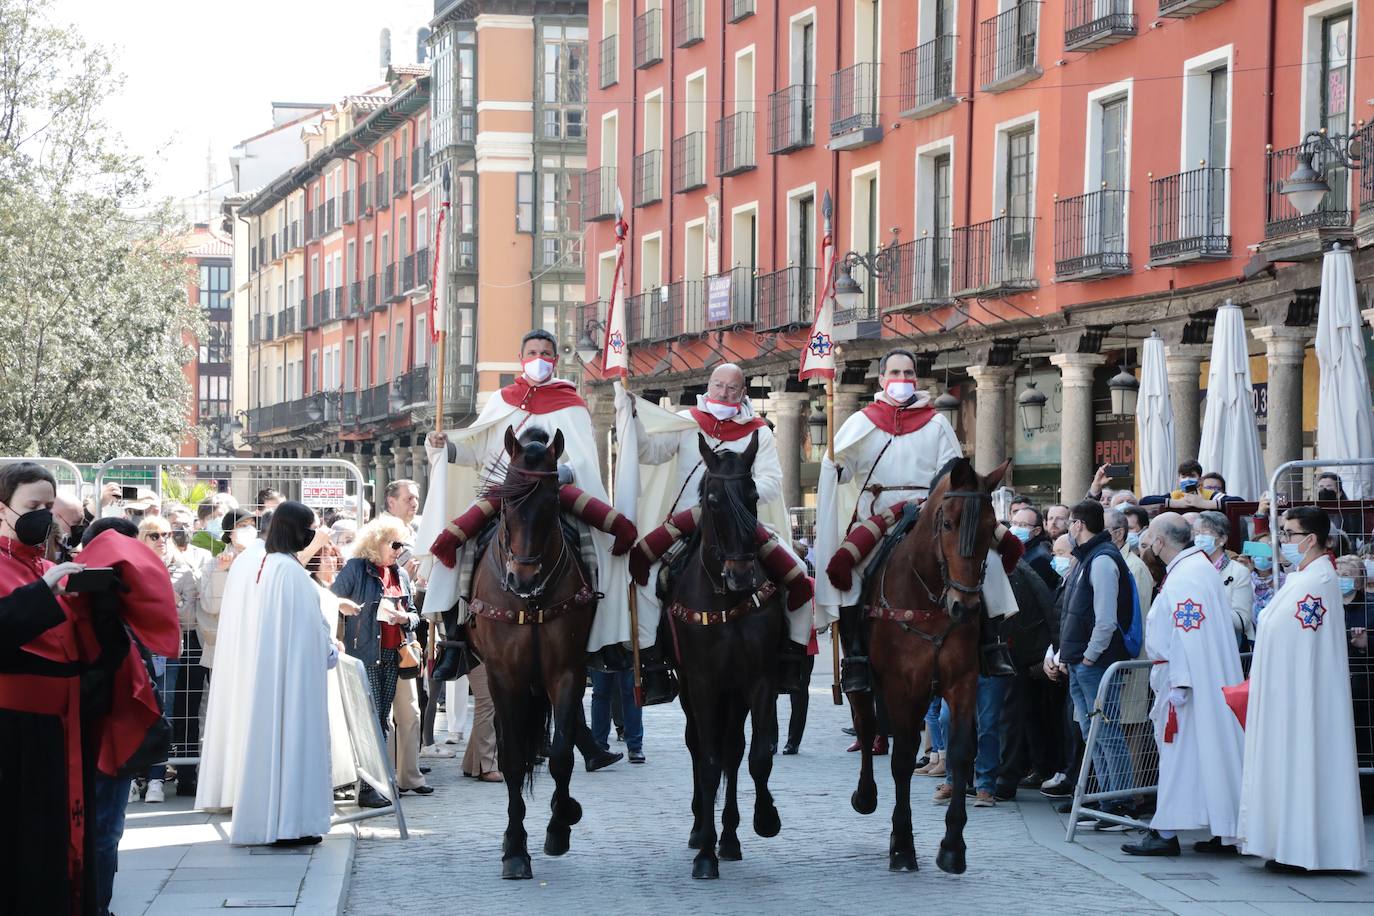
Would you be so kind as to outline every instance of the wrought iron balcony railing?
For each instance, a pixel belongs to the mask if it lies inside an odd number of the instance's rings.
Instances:
[[[983,91],[994,92],[1013,88],[1040,76],[1041,72],[1037,62],[1039,18],[1043,3],[1027,1],[1010,8],[1004,12],[980,23],[978,44],[981,49],[980,74],[980,86]]]
[[[1068,0],[1065,12],[1065,50],[1084,51],[1105,47],[1137,35],[1137,17],[1133,10],[1133,0]]]
[[[996,293],[1012,293],[1030,290],[1038,286],[1034,270],[1034,243],[1038,218],[1007,216],[953,229],[951,259],[953,264],[951,291],[956,296]]]
[[[835,72],[831,79],[832,110],[830,128],[830,134],[832,138],[855,131],[878,127],[880,65],[876,63],[859,63]]]
[[[882,312],[894,311],[946,303],[950,301],[951,265],[951,237],[948,229],[900,245],[895,249],[894,268],[879,286],[879,307]]]
[[[771,94],[769,98],[770,128],[769,153],[781,154],[811,146],[814,142],[815,86],[807,84],[794,84]]]
[[[1345,229],[1351,227],[1353,215],[1350,204],[1350,172],[1338,162],[1327,163],[1323,176],[1331,189],[1322,200],[1317,209],[1308,215],[1302,215],[1282,192],[1284,180],[1295,170],[1302,145],[1267,152],[1265,238],[1270,239],[1312,230],[1329,229]]]
[[[636,69],[646,68],[662,61],[663,57],[662,40],[662,14],[660,9],[649,9],[634,19],[634,65]]]
[[[706,135],[705,131],[697,131],[674,139],[672,151],[672,188],[674,193],[685,193],[704,186],[706,182],[705,159]]]
[[[745,324],[753,324],[755,319],[755,277],[751,267],[736,267],[701,281],[704,288],[701,298],[702,313],[700,323],[702,327],[713,329]],[[689,321],[689,326],[698,323]]]
[[[1203,167],[1151,180],[1151,228],[1150,259],[1153,264],[1177,263],[1195,260],[1230,258],[1231,242],[1226,212],[1230,169]]]
[[[902,115],[917,117],[936,112],[954,104],[952,76],[956,38],[952,35],[941,35],[903,53],[901,58],[900,101]]]
[[[705,31],[704,0],[673,0],[674,16],[674,45],[679,48],[685,48],[703,41]]]
[[[588,169],[584,174],[582,186],[582,218],[584,222],[592,222],[613,219],[616,213],[616,168],[612,166],[604,166],[596,169]]]
[[[1159,0],[1159,15],[1170,18],[1187,18],[1220,5],[1226,0]]]
[[[600,80],[600,88],[604,89],[616,84],[618,80],[618,35],[611,35],[601,40],[599,44],[598,53]]]
[[[634,168],[634,207],[641,207],[661,201],[663,197],[662,180],[663,182],[662,166],[663,154],[662,150],[649,150],[642,154],[635,156],[633,164]]]
[[[735,175],[756,168],[757,164],[755,141],[755,116],[753,111],[739,111],[718,121],[716,133],[717,144],[716,175],[720,177]]]
[[[814,267],[792,266],[758,277],[755,298],[755,326],[758,331],[772,331],[811,324],[814,318],[815,298],[820,281],[820,269]]]
[[[1132,270],[1127,245],[1127,212],[1128,192],[1123,189],[1104,189],[1055,201],[1055,271],[1057,280],[1090,279],[1128,273]]]

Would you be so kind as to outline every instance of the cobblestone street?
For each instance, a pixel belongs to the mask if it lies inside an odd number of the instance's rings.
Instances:
[[[534,873],[533,882],[500,881],[499,843],[505,822],[505,788],[462,777],[459,758],[430,760],[435,793],[427,798],[405,795],[404,809],[412,839],[403,843],[382,818],[361,825],[346,912],[360,916],[404,911],[396,901],[414,886],[426,912],[495,914],[540,912],[693,913],[913,912],[956,913],[1006,910],[1065,913],[1138,912],[1216,913],[1311,912],[1317,900],[1333,901],[1320,912],[1365,912],[1374,897],[1374,878],[1319,877],[1297,881],[1265,873],[1256,859],[1217,861],[1186,854],[1178,859],[1129,860],[1117,848],[1131,834],[1079,832],[1079,843],[1064,843],[1064,820],[1037,791],[991,809],[969,809],[969,869],[962,877],[945,874],[934,865],[945,812],[928,801],[937,781],[915,776],[912,796],[920,873],[895,875],[886,869],[892,793],[886,757],[878,759],[879,810],[867,818],[854,813],[848,801],[857,777],[857,756],[845,753],[848,710],[830,702],[827,645],[813,678],[810,717],[800,756],[777,756],[770,783],[784,824],[780,836],[765,841],[751,833],[753,782],[740,780],[742,862],[722,862],[719,882],[691,880],[689,759],[682,740],[683,716],[676,703],[646,710],[646,766],[619,763],[598,773],[586,774],[579,757],[571,788],[585,810],[566,857],[548,859],[541,850],[553,779],[540,773],[527,819]],[[785,724],[787,699],[778,710]]]

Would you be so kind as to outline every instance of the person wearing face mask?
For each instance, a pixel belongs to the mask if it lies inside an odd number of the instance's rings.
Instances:
[[[1249,569],[1228,554],[1224,548],[1230,534],[1230,522],[1223,513],[1209,510],[1200,513],[1194,525],[1194,544],[1202,550],[1219,573],[1229,598],[1233,625],[1241,651],[1247,651],[1254,640],[1253,614],[1254,592]]]
[[[698,506],[705,465],[701,456],[699,435],[713,452],[745,452],[757,432],[757,448],[751,472],[757,490],[759,520],[774,533],[790,533],[790,525],[783,497],[783,478],[774,431],[752,409],[745,372],[732,363],[718,365],[711,373],[705,393],[697,397],[697,406],[671,413],[616,386],[617,428],[628,430],[632,423],[641,477],[640,492],[647,495],[636,503],[634,517],[662,519]],[[662,564],[671,562],[671,554],[650,567],[649,586],[638,589],[639,639],[646,706],[671,700],[674,695],[662,649],[656,644],[661,613],[655,586]],[[809,603],[787,613],[789,636],[783,647],[780,689],[785,692],[806,689],[802,674],[812,623],[812,610]],[[779,541],[779,546],[791,554],[789,538]]]
[[[1238,501],[1238,497],[1228,496],[1222,491],[1206,487],[1205,482],[1224,487],[1224,481],[1215,473],[1203,475],[1201,463],[1194,459],[1184,459],[1178,466],[1178,487],[1167,494],[1143,496],[1138,503],[1142,506],[1156,506],[1168,510],[1184,511],[1221,510],[1227,502]]]
[[[1045,531],[1041,512],[1028,505],[1012,511],[1010,532],[1021,541],[1025,548],[1023,559],[1042,580],[1051,591],[1058,589],[1062,576],[1054,569],[1052,540]]]
[[[938,472],[952,459],[963,457],[963,449],[950,423],[932,407],[928,393],[917,388],[916,358],[909,350],[897,349],[888,352],[879,362],[877,391],[872,403],[850,416],[834,435],[833,450],[822,459],[818,492],[816,568],[827,572],[816,579],[816,619],[818,631],[839,619],[845,647],[842,678],[847,692],[869,690],[870,681],[859,602],[868,556],[853,558],[846,588],[843,574],[836,583],[830,563],[847,555],[839,549],[853,527],[876,514],[907,501],[924,501]],[[1001,562],[987,563],[981,629],[984,672],[1008,678],[1016,672],[1000,632],[1005,618],[1016,611],[1014,596]],[[1021,547],[1001,525],[996,536],[1000,550],[1003,536],[1009,537],[1019,555]]]
[[[1162,513],[1153,520],[1146,534],[1151,551],[1166,564],[1167,576],[1149,611],[1144,650],[1153,662],[1149,679],[1156,699],[1150,713],[1159,754],[1158,800],[1149,833],[1138,843],[1122,845],[1122,851],[1133,856],[1179,856],[1178,831],[1206,829],[1210,838],[1193,846],[1196,852],[1234,856],[1245,740],[1240,725],[1225,703],[1221,688],[1240,683],[1243,675],[1231,624],[1229,599],[1212,562],[1201,547],[1192,545],[1192,530],[1177,513]]]
[[[1288,576],[1258,619],[1246,714],[1244,772],[1238,831],[1244,853],[1263,857],[1271,871],[1345,870],[1360,871],[1365,869],[1365,830],[1361,814],[1344,609],[1336,569],[1325,549],[1332,525],[1324,509],[1308,506],[1288,509],[1276,534]]]
[[[415,553],[425,557],[448,524],[473,504],[485,479],[503,477],[507,459],[504,439],[509,428],[517,437],[529,429],[542,429],[551,439],[561,431],[565,444],[558,475],[561,483],[572,483],[595,500],[610,503],[603,482],[594,428],[588,408],[572,383],[554,377],[558,356],[557,339],[546,330],[532,330],[522,338],[519,356],[523,374],[488,400],[477,420],[466,429],[431,433],[426,441],[431,473],[420,529],[416,536]],[[628,670],[631,660],[629,652],[628,571],[624,558],[612,556],[613,537],[572,517],[578,528],[595,589],[601,592],[587,645],[591,665],[602,670]],[[459,600],[469,581],[473,550],[459,548],[453,568],[436,561],[428,571],[426,603],[428,616],[443,612],[446,640],[461,641],[460,627],[467,617],[467,604]]]

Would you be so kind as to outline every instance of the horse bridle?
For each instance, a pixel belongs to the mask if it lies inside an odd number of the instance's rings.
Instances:
[[[969,585],[951,576],[940,533],[943,529],[944,517],[944,505],[947,500],[955,498],[963,499],[967,503],[980,504],[985,501],[990,503],[991,495],[980,491],[948,491],[940,496],[935,518],[936,545],[942,588],[938,596],[930,587],[914,564],[912,568],[917,580],[935,607],[945,607],[949,591],[953,590],[966,595],[975,595],[981,593],[986,579],[986,563],[976,584]],[[971,557],[975,546],[977,517],[981,511],[981,504],[971,520],[962,513],[960,521],[961,556]],[[972,526],[972,536],[965,536],[964,526]],[[963,549],[963,540],[969,541],[967,552]]]
[[[511,564],[534,566],[537,574],[544,573],[542,555],[526,556],[514,554],[509,547],[509,528],[507,522],[507,510],[517,509],[523,501],[537,492],[537,483],[525,495],[505,500],[501,511],[495,550],[491,553],[503,588],[523,600],[538,598],[561,570],[567,557],[567,544],[560,527],[554,533],[559,543],[559,555],[549,572],[541,577],[533,589],[525,593],[506,588],[504,574]],[[541,471],[512,467],[512,471],[526,477],[537,478],[557,477],[557,469],[551,471]]]
[[[701,532],[704,540],[709,529],[711,536],[711,548],[714,554],[719,557],[722,564],[722,577],[718,583],[706,563],[706,547],[704,543],[698,559],[704,573],[711,584],[715,594],[727,594],[728,590],[724,583],[723,574],[723,565],[728,562],[748,562],[756,559],[756,552],[733,554],[724,552],[720,547],[720,539],[716,536],[715,513],[703,508]],[[704,479],[725,480],[739,480],[752,479],[752,473],[737,473],[725,474],[713,472],[708,469],[704,471]]]

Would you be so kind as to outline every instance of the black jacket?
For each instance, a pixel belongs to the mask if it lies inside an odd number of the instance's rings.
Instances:
[[[1060,661],[1065,664],[1081,664],[1095,624],[1094,597],[1090,574],[1091,566],[1098,557],[1105,556],[1114,562],[1118,578],[1117,601],[1117,626],[1107,647],[1094,662],[1101,667],[1127,658],[1122,632],[1132,625],[1135,607],[1131,575],[1107,531],[1102,531],[1073,550],[1077,563],[1067,576],[1062,602],[1061,626],[1059,648]]]
[[[352,600],[362,607],[358,614],[344,618],[344,642],[347,653],[368,665],[377,665],[380,655],[381,625],[377,619],[377,612],[383,590],[379,568],[371,561],[355,556],[347,562],[334,581],[331,590],[335,595]],[[392,564],[391,574],[400,585],[402,596],[398,603],[400,609],[409,613],[414,613],[412,586],[408,574],[397,565]],[[404,627],[409,632],[414,628]]]

